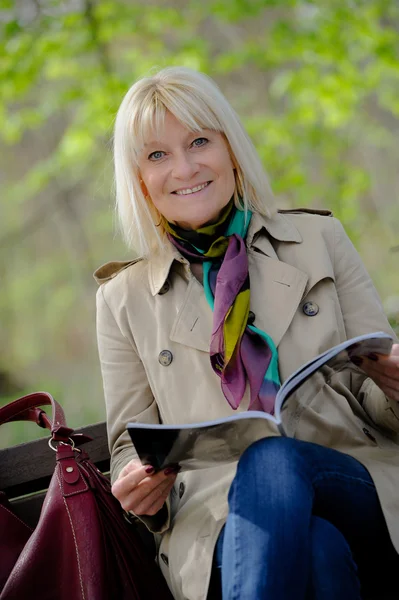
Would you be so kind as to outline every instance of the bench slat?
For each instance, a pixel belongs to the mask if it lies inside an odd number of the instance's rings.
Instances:
[[[48,437],[0,450],[0,490],[4,491],[9,499],[44,489],[48,486],[55,464],[55,452],[49,448],[48,443],[49,435]],[[76,429],[76,433],[84,433],[92,437],[93,441],[87,443],[82,446],[87,452],[92,460],[103,473],[109,471],[109,452],[107,444],[106,429],[105,422]]]

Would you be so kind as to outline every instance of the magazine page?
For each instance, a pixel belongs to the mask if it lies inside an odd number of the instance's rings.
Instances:
[[[338,372],[344,369],[351,369],[358,372],[361,368],[354,365],[350,358],[364,356],[370,353],[384,354],[385,355],[390,353],[393,343],[393,338],[384,332],[374,332],[376,333],[367,334],[350,339],[332,348],[311,360],[291,375],[284,383],[277,394],[275,408],[275,417],[278,424],[280,433],[286,435],[282,421],[282,410],[290,395],[320,368],[326,366]]]
[[[387,334],[382,332],[377,332],[353,338],[328,350],[307,363],[290,376],[284,383],[277,394],[274,415],[256,411],[247,411],[238,413],[226,418],[200,423],[171,425],[157,424],[129,423],[127,428],[135,448],[143,464],[151,464],[157,471],[172,465],[180,465],[182,471],[199,469],[236,461],[248,446],[259,439],[280,433],[287,436],[282,416],[283,407],[292,394],[317,371],[327,367],[337,372],[346,369],[360,370],[351,361],[351,357],[367,355],[371,352],[385,354],[389,354],[394,340]]]
[[[143,464],[151,464],[157,470],[161,470],[167,466],[179,464],[181,471],[206,468],[213,466],[236,461],[248,446],[259,439],[278,433],[272,415],[263,412],[253,411],[245,411],[226,418],[200,423],[174,426],[164,425],[151,425],[139,423],[129,423],[127,427],[134,446]]]

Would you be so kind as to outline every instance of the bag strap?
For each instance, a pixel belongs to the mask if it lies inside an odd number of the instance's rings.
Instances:
[[[35,392],[22,397],[0,408],[0,425],[13,421],[30,421],[34,422],[41,427],[51,430],[53,440],[68,442],[71,437],[76,443],[82,443],[91,439],[90,437],[80,434],[74,434],[74,430],[67,427],[64,412],[59,403],[47,392]],[[52,418],[51,420],[39,406],[50,406],[52,407]]]

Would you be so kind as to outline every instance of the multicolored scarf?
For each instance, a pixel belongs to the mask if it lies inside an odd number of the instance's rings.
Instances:
[[[217,223],[205,226],[195,231],[187,231],[172,223],[167,223],[166,228],[170,240],[190,262],[203,262],[203,282],[206,298],[214,313],[210,350],[211,365],[215,373],[220,377],[223,394],[233,409],[237,409],[244,395],[248,380],[250,388],[250,400],[249,409],[273,413],[276,394],[280,386],[277,350],[270,336],[252,324],[248,324],[250,300],[250,288],[247,253],[244,241],[252,214],[237,210],[231,200],[222,213]]]

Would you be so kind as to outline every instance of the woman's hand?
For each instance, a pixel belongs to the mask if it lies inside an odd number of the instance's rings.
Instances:
[[[356,362],[377,385],[378,385],[388,398],[399,402],[399,344],[394,344],[390,355],[372,354],[364,357]]]
[[[143,466],[139,459],[133,459],[122,469],[117,480],[113,483],[112,492],[121,504],[123,509],[127,511],[131,511],[137,515],[146,515],[153,516],[162,508],[174,484],[179,469],[170,467],[154,474],[154,468],[148,465]]]

